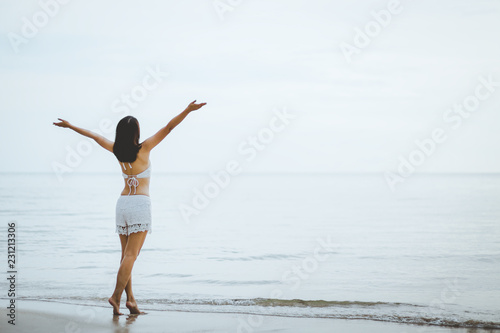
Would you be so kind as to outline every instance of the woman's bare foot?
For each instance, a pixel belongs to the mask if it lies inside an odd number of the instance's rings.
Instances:
[[[124,314],[119,311],[119,300],[118,302],[111,297],[108,300],[108,302],[112,305],[113,309],[113,314],[116,315],[122,315]]]
[[[135,300],[133,301],[128,301],[126,302],[126,306],[129,310],[131,315],[132,314],[145,314],[145,312],[140,311],[138,308],[136,301]]]

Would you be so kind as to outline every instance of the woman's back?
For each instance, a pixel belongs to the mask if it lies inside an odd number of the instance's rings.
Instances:
[[[125,184],[121,195],[145,195],[149,196],[149,190],[151,166],[149,158],[150,152],[146,149],[142,148],[138,151],[136,160],[133,162],[120,162],[120,166],[121,166]]]

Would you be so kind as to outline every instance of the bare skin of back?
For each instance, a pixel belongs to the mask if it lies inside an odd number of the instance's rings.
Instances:
[[[136,175],[147,169],[149,162],[150,151],[143,147],[139,151],[137,155],[137,159],[129,165],[133,166],[131,169],[126,161],[124,164],[126,168],[125,170],[120,162],[120,167],[122,168],[122,172],[128,175]],[[136,178],[139,182],[135,194],[138,195],[140,194],[149,196],[149,190],[150,178],[148,177],[146,178]],[[121,195],[128,195],[130,190],[125,177],[124,180],[124,189],[122,190]]]

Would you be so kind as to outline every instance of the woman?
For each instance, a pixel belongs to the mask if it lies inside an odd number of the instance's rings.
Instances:
[[[92,138],[101,146],[115,155],[120,163],[125,183],[125,186],[117,201],[116,210],[116,231],[119,235],[122,251],[120,267],[117,276],[116,286],[112,296],[108,300],[112,306],[114,315],[123,315],[120,311],[120,300],[124,289],[127,296],[126,306],[132,315],[144,313],[139,310],[132,291],[131,273],[135,261],[145,240],[146,234],[151,231],[151,203],[149,195],[149,186],[151,166],[149,159],[150,152],[157,145],[192,111],[199,109],[207,103],[196,104],[196,99],[181,113],[175,117],[155,134],[139,144],[140,131],[139,124],[136,118],[131,116],[124,117],[117,125],[115,143],[91,131],[77,127],[60,118],[60,122],[54,122],[53,124],[60,127],[69,128],[82,135]]]

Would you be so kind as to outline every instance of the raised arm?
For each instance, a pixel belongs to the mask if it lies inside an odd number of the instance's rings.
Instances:
[[[195,100],[189,104],[185,110],[175,117],[165,126],[152,136],[144,141],[142,144],[143,148],[150,151],[164,139],[173,129],[183,121],[190,112],[200,109],[203,106],[207,103],[203,103],[195,104],[196,100]]]
[[[65,128],[69,128],[82,135],[93,139],[101,146],[105,149],[111,152],[113,152],[113,142],[98,134],[88,130],[81,128],[78,127],[71,124],[67,121],[60,118],[57,118],[61,121],[52,123],[57,126]]]

